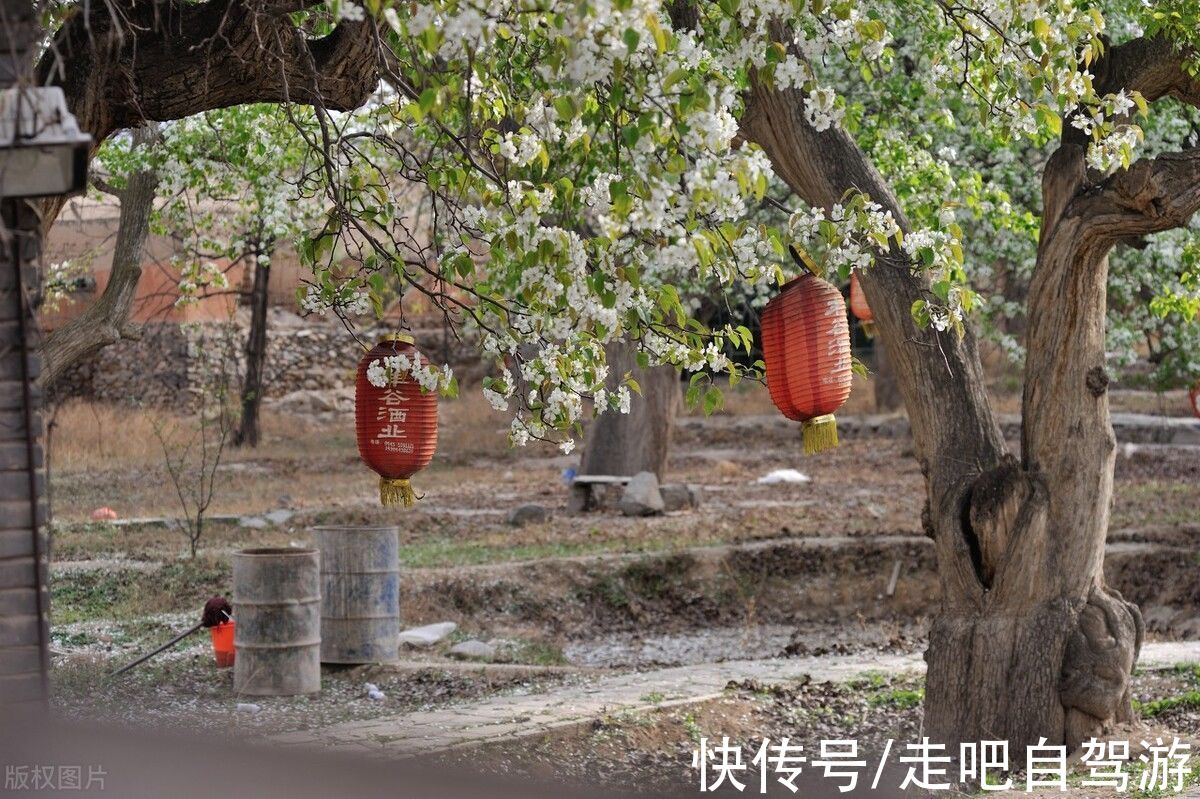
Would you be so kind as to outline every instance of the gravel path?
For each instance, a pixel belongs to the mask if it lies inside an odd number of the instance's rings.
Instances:
[[[814,681],[842,682],[868,671],[895,673],[924,671],[924,662],[920,655],[857,655],[737,661],[693,665],[600,678],[589,684],[568,686],[541,694],[493,698],[444,709],[341,724],[271,737],[276,742],[288,745],[343,749],[385,757],[407,757],[477,744],[545,733],[606,715],[638,712],[706,701],[721,696],[728,682],[752,680],[764,685],[786,683],[807,676]],[[1165,667],[1184,662],[1200,662],[1200,641],[1146,643],[1140,657],[1141,668]]]

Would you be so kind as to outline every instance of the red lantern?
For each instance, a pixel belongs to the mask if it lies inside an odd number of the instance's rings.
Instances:
[[[834,414],[848,398],[852,380],[849,329],[844,300],[836,287],[810,273],[789,281],[766,306],[761,317],[761,333],[767,384],[773,403],[789,419],[802,422],[804,449],[808,455],[838,446]]]
[[[1189,392],[1189,398],[1193,412],[1196,417],[1200,418],[1200,382],[1197,382],[1191,389]]]
[[[408,478],[429,464],[436,449],[437,437],[437,400],[435,391],[425,392],[411,375],[401,370],[388,367],[388,357],[399,356],[425,366],[428,362],[415,347],[412,337],[394,334],[383,337],[376,346],[364,355],[358,366],[356,385],[355,408],[358,449],[362,460],[380,476],[380,500],[383,505],[412,505],[416,498]],[[368,378],[368,371],[374,366],[386,374],[387,386],[376,386]]]
[[[863,332],[868,338],[874,338],[875,332],[875,326],[873,314],[862,289],[856,271],[852,271],[850,281],[850,307],[856,318],[860,321]]]

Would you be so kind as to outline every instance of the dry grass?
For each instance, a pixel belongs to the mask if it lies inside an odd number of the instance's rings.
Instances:
[[[112,506],[122,518],[181,514],[177,494],[164,465],[164,450],[156,431],[161,431],[175,459],[191,441],[191,461],[196,461],[196,417],[163,409],[146,409],[77,401],[61,405],[53,415],[48,450],[54,516],[62,521],[83,520],[99,505]],[[264,411],[262,441],[256,449],[240,449],[227,444],[222,456],[212,514],[260,513],[277,507],[318,507],[373,502],[377,489],[374,477],[359,461],[352,414],[315,417],[276,414]],[[534,443],[519,451],[510,448],[507,437],[509,417],[492,409],[478,392],[466,392],[462,398],[442,401],[438,453],[423,481],[456,480],[446,473],[478,462],[509,463],[520,457],[537,457],[558,454],[552,446]]]
[[[734,416],[748,416],[771,415],[778,413],[764,384],[752,381],[745,381],[732,388],[721,384],[724,401],[722,406],[715,414]],[[851,415],[872,414],[876,412],[873,387],[870,379],[855,375],[852,380],[850,397],[838,413]],[[694,416],[703,415],[703,409],[699,406],[691,408],[683,407],[683,415]]]
[[[459,397],[452,400],[441,400],[439,407],[439,434],[438,449],[439,457],[450,463],[466,463],[479,458],[508,460],[524,456],[555,455],[556,449],[551,445],[533,442],[522,448],[511,447],[507,438],[513,415],[493,409],[476,386],[463,389]]]
[[[155,427],[173,424],[177,417],[162,409],[143,409],[73,400],[58,406],[49,417],[49,456],[53,469],[76,472],[111,468],[118,466],[150,465],[162,462],[162,449],[154,433]]]
[[[176,455],[195,426],[194,417],[161,409],[134,408],[73,401],[60,406],[53,414],[48,451],[54,517],[63,522],[84,521],[97,506],[112,506],[121,517],[181,515],[178,498],[164,467],[164,454],[155,429],[167,431]],[[376,506],[377,481],[358,459],[352,415],[284,416],[266,411],[263,441],[256,450],[228,448],[223,455],[212,514],[256,514],[282,507],[309,510],[333,509],[342,516]],[[516,483],[533,480],[554,499],[565,462],[555,447],[535,442],[524,448],[510,448],[507,437],[510,415],[492,409],[478,391],[468,390],[458,399],[441,401],[440,445],[432,466],[420,476],[421,487],[452,507],[479,507],[480,497],[519,490],[502,477],[514,473]],[[773,416],[777,413],[763,384],[746,382],[724,392],[725,404],[716,414],[727,416]],[[871,381],[855,377],[849,401],[839,414],[875,413]],[[1113,409],[1150,410],[1156,403],[1177,401],[1137,392],[1114,392]],[[1019,393],[1006,392],[997,381],[991,392],[998,411],[1019,411]],[[683,445],[672,454],[673,469],[692,464]],[[684,409],[684,414],[703,414],[701,409]],[[723,465],[705,467],[719,472]]]
[[[73,400],[58,406],[51,416],[49,450],[53,469],[67,474],[125,467],[158,467],[163,463],[163,450],[155,431],[162,430],[171,446],[183,446],[195,424],[195,417],[159,408],[143,408]],[[273,414],[269,409],[264,410],[262,443],[256,450],[240,450],[229,446],[223,459],[230,462],[295,457],[310,457],[315,453],[327,454],[343,451],[352,456],[356,453],[352,417],[325,419]],[[439,453],[454,462],[477,457],[507,457],[512,453],[506,436],[511,416],[493,409],[478,391],[466,391],[460,398],[440,402]]]

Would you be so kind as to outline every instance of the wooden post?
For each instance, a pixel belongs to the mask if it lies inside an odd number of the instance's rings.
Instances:
[[[48,540],[46,532],[45,477],[41,445],[43,426],[40,414],[40,398],[35,382],[39,372],[35,325],[32,311],[39,284],[36,270],[41,246],[40,217],[31,203],[23,199],[0,198],[0,704],[44,704],[47,698],[48,646]],[[30,48],[39,31],[31,2],[5,2],[4,34],[0,36],[0,89],[30,80],[31,66]]]

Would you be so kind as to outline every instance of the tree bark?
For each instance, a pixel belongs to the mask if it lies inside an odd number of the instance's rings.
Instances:
[[[153,206],[159,179],[153,169],[132,173],[128,178],[126,187],[118,192],[120,207],[118,228],[109,280],[101,296],[81,314],[46,336],[41,350],[43,369],[39,383],[44,388],[51,387],[66,369],[121,339],[136,339],[140,337],[140,328],[129,321],[140,277]],[[155,127],[143,127],[134,132],[134,147],[145,147],[159,136]]]
[[[1131,719],[1130,680],[1144,635],[1140,611],[1103,582],[1103,559],[1113,487],[1115,440],[1110,423],[1104,362],[1108,254],[1116,243],[1183,225],[1200,206],[1200,149],[1142,160],[1104,180],[1086,170],[1086,140],[1069,131],[1043,174],[1043,215],[1037,262],[1029,291],[1026,371],[1023,398],[1022,462],[1009,462],[975,484],[966,525],[979,543],[976,559],[985,593],[978,600],[961,592],[947,593],[931,634],[926,720],[930,732],[973,739],[1001,729],[1011,740],[1029,742],[1041,735],[1074,748],[1091,736],[1103,736],[1114,723]]]
[[[903,404],[903,399],[900,393],[895,372],[888,355],[888,349],[882,340],[876,339],[873,343],[873,374],[872,378],[875,406],[876,412],[889,412],[899,409]]]
[[[264,388],[264,368],[266,351],[269,303],[268,288],[270,273],[270,262],[260,262],[257,257],[258,252],[256,247],[255,269],[250,300],[251,317],[245,352],[245,374],[241,395],[241,417],[234,439],[234,445],[257,447],[260,437],[259,417]],[[264,247],[268,255],[271,248],[269,244]]]
[[[629,371],[642,389],[641,395],[632,394],[629,414],[609,410],[601,414],[592,421],[588,429],[580,469],[581,474],[631,475],[644,471],[654,472],[660,480],[665,476],[674,421],[680,401],[679,371],[673,366],[642,368],[636,364],[636,349],[630,342],[622,340],[611,344],[606,348],[606,359],[609,367],[608,390],[615,391],[622,376]]]
[[[1105,180],[1086,171],[1086,143],[1070,128],[1044,173],[1042,235],[1028,301],[1029,323],[1021,462],[1007,453],[988,400],[972,334],[961,339],[915,329],[909,310],[914,300],[927,298],[927,287],[895,250],[859,276],[907,407],[928,493],[923,522],[936,547],[943,603],[930,632],[924,725],[931,738],[946,744],[1003,738],[1018,750],[1041,739],[1071,747],[1132,716],[1129,686],[1144,632],[1139,611],[1104,584],[1102,566],[1112,488],[1114,440],[1109,420],[1104,355],[1107,254],[1116,242],[1183,225],[1200,205],[1200,149],[1143,160]],[[804,120],[800,94],[755,86],[748,97],[742,132],[764,148],[778,172],[807,203],[827,209],[849,190],[861,191],[890,210],[904,231],[909,227],[890,190],[849,136],[836,128],[818,133]],[[1167,95],[1193,103],[1200,98],[1197,82],[1181,68],[1183,55],[1153,38],[1112,48],[1096,67],[1101,92],[1138,88],[1151,101]],[[780,26],[773,37],[784,43],[793,38]]]

